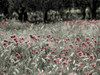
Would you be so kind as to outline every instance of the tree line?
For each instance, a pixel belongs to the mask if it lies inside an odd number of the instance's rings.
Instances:
[[[27,13],[30,12],[40,11],[43,12],[43,19],[45,23],[48,19],[48,11],[53,10],[54,10],[59,12],[61,17],[62,17],[63,13],[62,11],[66,9],[72,10],[71,9],[71,8],[80,9],[83,17],[81,18],[84,19],[85,19],[86,13],[85,11],[87,7],[88,7],[90,11],[89,10],[90,14],[90,19],[96,19],[96,12],[97,10],[100,6],[100,0],[0,0],[0,13],[3,13],[6,18],[11,19],[11,17],[14,11],[15,12],[18,14],[18,18],[21,22],[22,20],[27,21],[28,19],[28,17]]]

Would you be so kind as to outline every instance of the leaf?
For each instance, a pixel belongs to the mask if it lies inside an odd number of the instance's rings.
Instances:
[[[19,70],[17,69],[14,70],[18,73],[19,73]]]
[[[44,24],[41,28],[41,31],[44,27]]]
[[[30,64],[32,65],[37,64],[33,62],[33,63]]]
[[[73,64],[75,64],[75,60],[74,59]]]
[[[95,70],[94,69],[89,72],[92,73],[95,71]]]
[[[100,75],[96,72],[95,72],[91,75]]]
[[[89,59],[87,58],[82,59],[85,61]]]
[[[57,67],[55,66],[57,65],[53,65],[53,68]]]
[[[13,72],[14,75],[16,75],[16,72]]]
[[[72,52],[70,56],[72,57],[74,55],[74,51],[73,54]]]
[[[96,62],[100,62],[100,59],[97,59]]]
[[[53,72],[51,71],[50,70],[48,74],[51,74]]]
[[[39,65],[35,64],[34,68],[38,68],[36,67]]]
[[[38,68],[39,73],[41,73],[41,70]]]
[[[44,63],[46,63],[45,59],[41,58]]]
[[[69,71],[69,67],[67,67],[67,71]]]
[[[89,69],[89,66],[85,66],[84,68],[83,66],[83,71],[85,71],[88,67]]]
[[[3,54],[2,52],[1,57],[3,57],[4,53]]]
[[[14,62],[15,64],[21,61],[19,60],[18,60]]]
[[[75,67],[72,69],[76,71],[78,69]]]
[[[58,67],[56,67],[55,72],[58,70]]]

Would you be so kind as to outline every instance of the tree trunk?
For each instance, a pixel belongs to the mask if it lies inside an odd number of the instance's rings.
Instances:
[[[44,23],[46,23],[48,19],[48,13],[47,15],[48,11],[44,11]]]
[[[24,14],[24,21],[27,21],[28,20],[28,16],[26,11]]]
[[[71,10],[71,8],[69,8],[68,11],[68,19],[72,18],[71,17],[71,13],[72,15]]]
[[[81,10],[82,14],[82,19],[84,20],[86,16],[85,9],[86,11],[86,8],[82,8]]]
[[[62,20],[63,18],[63,13],[64,12],[60,11],[60,16]]]
[[[19,21],[23,22],[22,21],[23,17],[23,13],[18,13],[18,17]]]
[[[62,21],[63,21],[64,17],[63,18],[64,14],[64,8],[61,8],[59,11],[60,16]]]
[[[91,10],[91,19],[96,19],[96,9],[94,8],[92,9]]]
[[[22,22],[23,21],[27,21],[28,20],[28,16],[26,10],[25,12],[26,8],[25,7],[21,7],[21,9],[17,9],[16,11],[18,14],[18,20]]]
[[[91,17],[91,19],[96,19],[96,15],[97,5],[96,7],[97,2],[95,0],[91,0],[90,5]]]
[[[8,9],[5,9],[4,11],[4,15],[8,20],[9,18],[9,16]]]

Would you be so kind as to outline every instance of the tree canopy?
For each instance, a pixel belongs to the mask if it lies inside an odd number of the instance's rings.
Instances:
[[[60,12],[62,17],[62,11],[65,9],[70,9],[72,8],[79,9],[81,10],[83,15],[83,19],[85,19],[85,11],[87,7],[90,9],[91,14],[90,18],[92,19],[96,19],[96,11],[100,6],[100,0],[0,0],[0,13],[2,13],[7,17],[5,18],[10,18],[10,16],[14,13],[12,12],[16,12],[18,14],[18,18],[21,22],[24,16],[24,21],[27,21],[28,19],[28,17],[27,12],[42,11],[43,13],[44,19],[43,17],[44,21],[48,20],[48,14],[47,14],[49,10],[54,10],[59,11],[59,14]]]

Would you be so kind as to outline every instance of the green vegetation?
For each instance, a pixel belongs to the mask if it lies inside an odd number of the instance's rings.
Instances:
[[[99,20],[85,21],[78,20],[80,21],[69,21],[61,22],[50,24],[45,24],[41,23],[37,25],[32,24],[27,22],[28,23],[10,22],[1,22],[0,25],[1,25],[0,28],[0,74],[3,75],[3,74],[8,75],[85,75],[89,74],[98,75],[100,74],[100,25],[99,27],[100,22]]]

